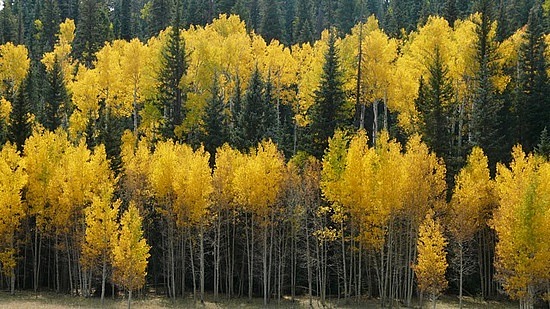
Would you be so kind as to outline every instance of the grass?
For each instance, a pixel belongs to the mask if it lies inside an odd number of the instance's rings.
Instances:
[[[35,293],[26,291],[18,291],[15,296],[5,292],[0,292],[0,309],[28,309],[81,308],[102,308],[100,298],[86,298],[48,292]],[[163,296],[153,296],[132,299],[132,308],[140,309],[169,308],[242,308],[242,309],[263,307],[262,299],[256,298],[251,301],[245,298],[233,299],[222,299],[218,302],[212,301],[212,295],[207,295],[207,300],[204,305],[193,301],[192,297],[172,301]],[[293,302],[287,296],[279,303],[273,299],[267,308],[323,308],[318,300],[314,299],[311,307],[307,297],[300,297]],[[380,308],[377,300],[362,300],[359,304],[353,300],[336,300],[328,300],[325,308]],[[509,302],[489,302],[467,297],[464,301],[464,308],[479,308],[502,309],[517,308],[517,304]],[[459,308],[457,297],[445,296],[437,302],[437,309],[450,309]],[[114,299],[106,298],[103,308],[123,309],[127,307],[126,299],[120,298]],[[431,308],[431,302],[424,302],[424,308]],[[421,308],[417,304],[414,308]]]

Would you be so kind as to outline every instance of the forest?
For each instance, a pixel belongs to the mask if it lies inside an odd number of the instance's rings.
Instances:
[[[132,299],[132,293],[165,295],[169,299],[192,297],[195,301],[262,298],[264,305],[301,297],[323,304],[336,298],[359,304],[374,299],[383,307],[414,306],[424,299],[435,303],[443,293],[457,295],[462,308],[463,295],[518,302],[522,309],[550,303],[550,93],[550,35],[550,2],[537,0],[464,1],[390,0],[4,0],[0,18],[0,289],[8,291],[50,291],[83,297],[100,296],[102,300],[117,289]]]

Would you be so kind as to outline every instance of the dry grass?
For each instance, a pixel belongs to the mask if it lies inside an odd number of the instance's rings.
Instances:
[[[120,309],[127,308],[127,303],[125,299],[106,299],[103,307],[99,298],[84,298],[46,292],[36,294],[24,291],[18,292],[13,296],[5,292],[0,292],[0,309],[45,309],[66,308],[107,308]],[[207,309],[220,308],[257,308],[262,307],[262,299],[254,299],[249,302],[246,298],[240,299],[222,300],[218,302],[208,301],[203,304],[199,302],[194,302],[192,298],[180,299],[173,302],[164,297],[150,296],[144,298],[138,298],[132,301],[132,308],[141,309],[172,308],[203,308]],[[302,297],[293,302],[288,298],[284,298],[280,303],[273,299],[267,308],[323,308],[320,302],[314,299],[310,307],[308,298]],[[363,300],[359,303],[352,300],[329,300],[324,308],[380,308],[378,300]],[[517,308],[516,304],[508,302],[488,302],[465,297],[464,308],[479,308],[502,309]],[[457,297],[445,297],[437,302],[437,309],[450,309],[459,308]],[[426,302],[423,308],[431,308],[431,303]],[[418,304],[414,308],[421,308]]]

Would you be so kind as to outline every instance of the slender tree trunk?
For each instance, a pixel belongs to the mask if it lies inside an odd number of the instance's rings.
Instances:
[[[131,303],[132,293],[132,289],[129,289],[128,294],[128,298],[127,309],[131,309]]]
[[[313,278],[311,262],[310,243],[309,231],[308,226],[307,217],[306,219],[305,226],[306,248],[306,262],[308,281],[308,293],[309,305],[311,308],[313,304],[312,301],[312,287],[313,281],[312,283]]]
[[[38,289],[38,283],[40,267],[40,259],[41,241],[41,237],[39,241],[38,231],[38,227],[36,226],[35,227],[34,239],[35,243],[34,257],[33,266],[34,288],[34,292],[37,293]]]
[[[463,274],[464,270],[463,263],[463,243],[459,241],[458,247],[459,245],[459,308],[462,309],[463,305]]]
[[[106,278],[107,262],[106,258],[106,254],[104,252],[103,257],[102,274],[102,278],[101,297],[101,304],[103,307],[104,303],[105,289]]]
[[[10,272],[10,293],[11,295],[15,295],[15,280],[16,282],[15,270],[13,267]]]
[[[60,287],[59,260],[59,252],[58,237],[56,234],[54,245],[55,267],[55,289],[56,293],[59,293],[60,291]]]
[[[436,303],[437,297],[435,293],[432,295],[433,300],[432,298],[433,309],[436,309]]]
[[[348,292],[347,278],[346,271],[347,273],[346,260],[345,242],[344,227],[344,223],[342,219],[340,223],[341,239],[341,243],[342,261],[343,273],[344,279],[343,277],[344,285],[344,298],[347,298]]]
[[[204,255],[204,228],[202,223],[200,226],[200,298],[201,304],[204,304],[204,287],[205,283],[204,280],[205,276]]]
[[[191,239],[189,242],[190,256],[192,272],[193,290],[193,298],[196,303],[196,278],[194,262],[194,255],[193,251],[194,251],[193,241]]]
[[[65,235],[65,239],[67,251],[68,263],[69,281],[69,286],[71,293],[72,294],[74,290],[73,276],[72,271],[73,273],[72,266],[72,261],[70,252],[69,240],[67,235]]]
[[[378,130],[378,101],[376,100],[374,100],[372,105],[373,107],[373,144],[376,144],[377,140]]]
[[[264,306],[267,306],[268,285],[268,279],[269,281],[268,274],[268,263],[267,258],[268,260],[267,253],[267,227],[264,227],[263,244],[263,285],[264,295],[263,300]]]
[[[215,246],[214,247],[214,298],[217,302],[218,298],[218,296],[220,269],[220,247],[221,239],[220,241],[221,235],[221,212],[220,212],[217,219],[216,224]]]

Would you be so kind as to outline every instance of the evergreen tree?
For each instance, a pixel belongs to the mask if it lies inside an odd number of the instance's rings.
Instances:
[[[334,31],[331,31],[328,50],[325,55],[325,62],[323,66],[323,71],[320,83],[318,89],[314,92],[315,100],[313,105],[310,109],[310,123],[306,133],[308,141],[306,150],[319,159],[321,159],[328,144],[328,139],[333,136],[336,129],[345,127],[347,118],[344,107],[345,101],[345,95],[343,89],[343,82],[338,51],[335,45],[336,37]]]
[[[358,20],[358,18],[362,18],[365,12],[361,8],[358,13],[360,14],[357,17],[355,10],[355,0],[340,0],[337,4],[336,14],[337,16],[337,23],[339,30],[343,33],[349,33],[351,29]],[[363,6],[363,0],[361,0],[360,6]]]
[[[174,129],[181,124],[185,116],[183,109],[183,105],[185,101],[185,92],[180,87],[180,81],[187,71],[188,65],[185,50],[185,41],[181,38],[180,31],[180,23],[179,6],[178,8],[175,20],[168,37],[166,44],[162,49],[161,68],[158,78],[159,86],[159,102],[163,111],[164,123],[162,130],[163,136],[167,138],[176,138]]]
[[[267,139],[274,139],[274,134],[276,126],[276,111],[274,106],[270,101],[270,94],[266,90],[266,86],[257,67],[253,73],[246,92],[240,112],[237,119],[237,124],[236,128],[239,142],[238,147],[242,150],[246,151],[253,147],[257,146],[260,141]]]
[[[0,36],[1,34],[0,40],[0,44],[4,44],[7,42],[15,42],[17,37],[17,17],[13,13],[12,1],[4,1],[4,6],[0,13],[0,24],[1,28]]]
[[[262,24],[261,33],[263,37],[267,43],[274,39],[281,41],[283,36],[283,31],[282,27],[281,14],[279,6],[278,0],[274,0],[270,1],[267,1],[265,6],[262,20]]]
[[[215,157],[216,149],[223,145],[224,143],[229,142],[229,127],[227,115],[227,111],[220,92],[219,81],[216,75],[211,92],[211,97],[208,101],[206,106],[204,123],[205,127],[205,136],[203,140],[204,142],[205,150],[210,153],[210,159],[212,164]]]
[[[23,150],[26,139],[31,135],[32,128],[30,110],[30,103],[27,96],[32,76],[28,75],[22,85],[17,91],[17,93],[13,101],[12,108],[10,115],[10,122],[8,128],[8,135],[9,141],[16,145],[18,152],[23,153]]]
[[[454,23],[459,17],[459,12],[457,6],[457,0],[446,0],[445,5],[443,9],[443,15],[444,17],[449,23],[452,26]]]
[[[57,40],[56,34],[59,33],[59,25],[61,22],[61,13],[59,9],[57,0],[45,0],[45,1],[40,20],[42,25],[40,33],[40,37],[41,51],[46,52],[53,50],[53,47]]]
[[[485,0],[481,0],[478,4],[477,11],[481,13],[481,20],[476,25],[477,42],[476,43],[477,51],[475,59],[479,68],[474,77],[475,83],[475,87],[473,91],[473,104],[470,127],[471,136],[470,141],[473,146],[478,146],[484,150],[489,159],[489,167],[494,172],[496,167],[496,163],[503,159],[504,136],[501,130],[501,117],[502,103],[492,81],[496,74],[498,69],[495,38],[491,37],[491,28],[493,24],[491,20],[492,12],[491,1]]]
[[[448,69],[444,64],[438,49],[434,50],[434,58],[432,63],[429,67],[429,77],[426,84],[421,77],[418,96],[414,103],[419,114],[419,129],[424,141],[429,147],[433,151],[440,157],[444,158],[449,167],[451,163],[451,136],[449,128],[449,107],[451,106],[453,98],[453,90],[451,82],[448,76]],[[448,167],[448,172],[453,170]]]
[[[86,67],[92,67],[95,57],[96,52],[102,48],[105,42],[110,40],[111,36],[110,19],[109,21],[108,10],[105,0],[81,0],[79,8],[79,16],[76,29],[73,51],[76,59],[80,60]]]
[[[115,36],[120,39],[129,40],[136,36],[132,27],[134,22],[132,19],[133,5],[133,1],[129,0],[117,0],[117,6],[115,10],[115,17],[113,21],[114,26]]]
[[[546,127],[545,127],[543,131],[541,133],[539,141],[535,149],[535,153],[546,158],[548,160],[550,160],[550,136]]]
[[[172,0],[152,0],[151,5],[150,15],[148,21],[148,29],[149,31],[148,36],[155,36],[159,34],[159,32],[169,26],[172,20],[172,13],[174,10],[174,5]],[[178,0],[179,4],[180,0]]]
[[[293,23],[294,26],[293,31],[293,37],[296,42],[304,43],[305,42],[313,43],[314,39],[313,16],[312,14],[313,10],[313,6],[311,0],[303,0],[298,2],[296,16]]]
[[[79,8],[79,0],[57,0],[60,11],[60,18],[61,20],[65,20],[67,18],[72,19],[76,21],[78,19],[79,15],[78,16]]]
[[[549,82],[547,72],[547,64],[545,56],[546,44],[544,38],[544,32],[542,10],[541,6],[537,5],[531,10],[525,36],[525,42],[520,46],[519,73],[518,89],[516,99],[517,123],[517,131],[519,142],[524,146],[524,150],[529,152],[533,150],[543,129],[550,123],[549,110],[550,103]]]
[[[47,73],[47,88],[45,96],[45,103],[43,119],[42,123],[47,130],[54,131],[62,124],[64,116],[63,109],[66,109],[69,99],[63,75],[63,72],[59,61],[56,58],[51,71]]]
[[[288,46],[292,45],[296,43],[294,38],[293,27],[293,23],[295,18],[296,12],[296,0],[284,0],[282,6],[284,17],[284,32],[282,40],[283,43]]]

